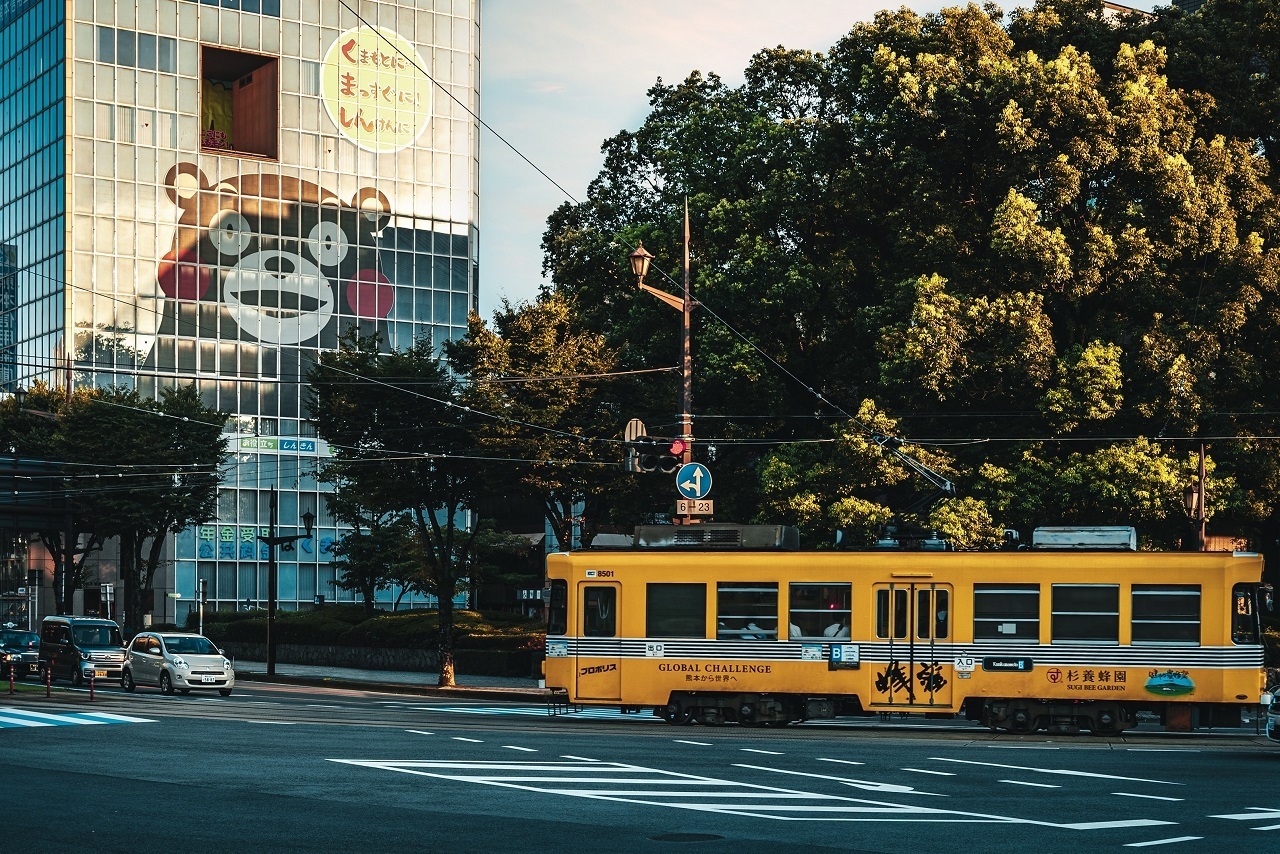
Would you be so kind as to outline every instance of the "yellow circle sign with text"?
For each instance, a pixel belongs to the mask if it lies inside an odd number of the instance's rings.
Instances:
[[[425,73],[426,65],[416,47],[396,32],[381,27],[361,26],[346,31],[335,40],[326,54],[322,70],[322,92],[326,110],[342,134],[364,149],[380,153],[395,152],[412,145],[422,133],[430,119],[433,83]]]

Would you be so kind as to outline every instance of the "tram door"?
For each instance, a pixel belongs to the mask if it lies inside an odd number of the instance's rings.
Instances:
[[[884,652],[887,648],[887,663],[877,656],[873,678],[872,704],[919,707],[951,705],[954,662],[951,657],[950,624],[952,594],[951,585],[931,583],[908,582],[879,584],[874,587],[874,629],[876,645]]]
[[[577,697],[582,699],[621,700],[621,650],[619,634],[620,585],[615,583],[591,583],[580,583],[578,599],[580,635],[576,675]]]

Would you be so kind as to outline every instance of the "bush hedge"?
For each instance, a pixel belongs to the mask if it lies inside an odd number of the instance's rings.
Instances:
[[[438,613],[434,610],[415,610],[392,613],[380,612],[368,620],[361,605],[327,605],[311,611],[277,611],[275,629],[277,643],[389,648],[434,649],[438,641]],[[541,621],[510,614],[454,611],[455,648],[463,649],[513,650],[541,648],[545,628]],[[206,612],[204,631],[215,642],[265,643],[267,627],[266,610]],[[195,629],[193,620],[187,628]]]

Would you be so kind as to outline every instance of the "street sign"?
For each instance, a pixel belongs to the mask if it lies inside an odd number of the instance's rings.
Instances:
[[[698,500],[692,499],[678,499],[676,506],[676,514],[681,516],[700,515],[712,515],[714,512],[714,502],[709,499]]]
[[[703,499],[709,494],[712,484],[712,477],[707,467],[699,463],[686,463],[679,468],[676,474],[676,484],[679,494],[685,499]]]

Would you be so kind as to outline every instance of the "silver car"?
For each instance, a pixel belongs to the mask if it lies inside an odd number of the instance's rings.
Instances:
[[[171,694],[176,690],[186,695],[193,689],[217,689],[222,696],[230,696],[234,687],[234,673],[231,663],[211,641],[199,634],[160,632],[142,632],[136,636],[129,646],[122,672],[122,686],[127,691],[134,691],[138,685],[155,685],[164,693]]]

